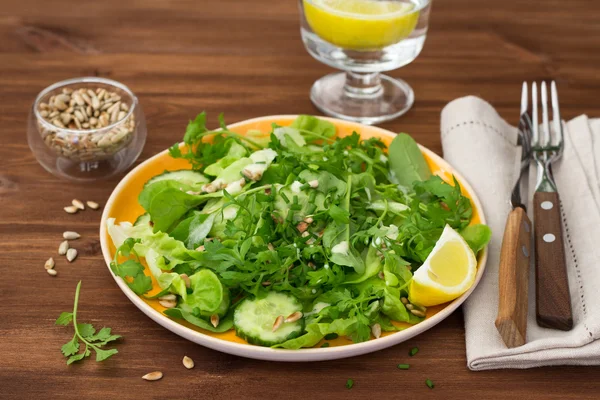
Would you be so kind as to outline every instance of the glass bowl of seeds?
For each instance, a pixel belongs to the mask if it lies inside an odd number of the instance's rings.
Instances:
[[[37,97],[31,109],[28,128],[28,142],[39,163],[47,170],[55,175],[77,181],[91,181],[116,175],[126,170],[139,156],[145,143],[147,133],[144,114],[136,96],[127,86],[109,79],[94,77],[83,77],[58,82],[43,90]]]

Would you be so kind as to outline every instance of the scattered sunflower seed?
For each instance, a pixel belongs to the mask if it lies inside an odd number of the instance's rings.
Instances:
[[[211,314],[210,320],[211,324],[216,328],[219,325],[220,319],[218,315],[219,314],[213,314],[212,316]]]
[[[66,253],[66,257],[69,262],[73,262],[77,256],[78,254],[77,250],[73,248],[69,248]]]
[[[96,210],[99,208],[99,204],[97,202],[91,201],[86,201],[87,206],[91,209]]]
[[[66,206],[68,207],[64,207],[65,212],[69,213],[70,214],[74,214],[78,212],[78,208],[74,206]]]
[[[284,320],[284,317],[281,315],[277,317],[274,323],[272,328],[272,332],[274,332],[278,330],[281,326]]]
[[[163,373],[159,371],[154,371],[143,376],[142,379],[149,381],[155,381],[159,380],[163,377]]]
[[[46,270],[49,270],[54,268],[55,266],[55,262],[53,258],[51,257],[46,261],[44,266]]]
[[[426,314],[422,311],[414,309],[410,311],[412,312],[411,313],[416,316],[421,318],[425,318],[426,316]]]
[[[63,233],[63,238],[67,240],[75,240],[79,238],[80,238],[80,234],[76,233],[78,232],[70,231],[66,231],[64,232]]]
[[[78,209],[80,210],[84,210],[85,208],[84,203],[81,201],[77,199],[73,199],[72,201],[72,205]]]
[[[291,314],[286,318],[284,322],[289,323],[298,321],[303,315],[303,313],[299,311],[298,311]]]
[[[400,299],[403,304],[406,305],[409,303],[407,298],[405,297],[401,297]]]
[[[59,244],[58,253],[60,255],[65,255],[69,249],[69,243],[66,239],[65,241],[61,242],[60,246]]]
[[[371,327],[371,331],[373,335],[376,339],[380,338],[382,332],[381,325],[377,323]]]
[[[184,356],[182,361],[185,368],[190,369],[194,368],[195,364],[193,360],[189,357],[188,356]]]
[[[57,271],[54,269],[46,269],[47,273],[51,276],[55,276],[57,275]]]
[[[176,301],[166,300],[159,300],[159,304],[164,307],[170,309],[170,308],[174,308],[177,306],[177,302]]]
[[[191,288],[191,281],[188,275],[184,273],[185,274],[181,274],[180,276],[185,283],[186,287],[187,288]]]
[[[159,300],[166,301],[174,301],[176,300],[176,296],[173,294],[168,294],[163,296],[162,296],[158,298]]]
[[[406,308],[411,311],[414,310],[414,306],[412,304],[408,303],[407,305],[406,303]]]

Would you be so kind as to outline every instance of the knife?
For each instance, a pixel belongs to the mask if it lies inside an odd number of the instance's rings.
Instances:
[[[510,202],[512,208],[507,219],[502,244],[499,269],[499,298],[498,313],[495,324],[506,346],[510,348],[520,346],[526,343],[528,299],[528,289],[530,262],[530,258],[532,254],[532,227],[531,222],[527,215],[526,206],[521,198],[521,188],[522,182],[528,182],[529,168],[532,159],[531,142],[532,122],[527,111],[528,107],[528,93],[526,81],[522,87],[521,112],[518,130],[518,143],[522,149],[519,176],[512,190]]]

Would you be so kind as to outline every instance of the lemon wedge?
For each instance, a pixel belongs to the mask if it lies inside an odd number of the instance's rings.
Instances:
[[[413,4],[396,1],[376,0],[303,0],[305,15],[308,23],[314,32],[323,39],[344,49],[357,50],[377,50],[399,42],[408,37],[415,28],[419,18],[419,12]]]
[[[477,271],[477,261],[473,251],[459,233],[447,225],[432,251],[423,264],[414,274],[409,290],[409,298],[412,303],[428,307],[448,302],[458,297],[469,289],[473,285]]]

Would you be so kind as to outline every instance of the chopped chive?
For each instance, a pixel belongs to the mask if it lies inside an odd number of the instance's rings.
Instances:
[[[310,188],[310,185],[307,183],[303,184],[302,187],[301,185],[299,189],[302,191],[306,190]]]
[[[348,379],[346,383],[346,387],[347,389],[351,389],[353,387],[354,383],[353,379]]]
[[[279,194],[286,203],[289,204],[290,200],[289,199],[282,190],[281,192],[280,190]]]
[[[306,213],[307,215],[311,215],[316,211],[317,207],[315,204],[309,204],[307,208]]]
[[[293,204],[297,204],[299,203],[299,199],[297,195],[294,195],[293,198]]]
[[[409,364],[399,364],[398,363],[397,368],[403,370],[407,370],[411,367],[410,366]]]
[[[310,204],[314,203],[314,202],[316,198],[317,192],[315,191],[311,191],[308,198],[308,203]]]
[[[427,386],[431,389],[433,389],[435,386],[433,382],[429,379],[428,378],[425,382]]]
[[[294,211],[298,211],[302,209],[302,205],[298,204],[294,203],[296,204],[291,204],[289,208],[290,208],[290,210]]]
[[[326,342],[324,343],[319,347],[323,348],[326,348],[330,346],[330,343]]]
[[[414,348],[411,348],[409,352],[409,356],[411,356],[411,357],[417,354],[419,350],[417,347],[412,347]]]
[[[327,340],[333,340],[338,338],[338,334],[334,333],[331,333],[326,335],[323,337]]]

